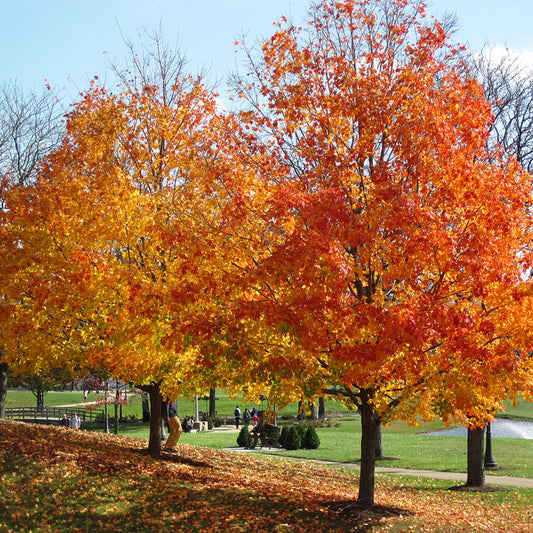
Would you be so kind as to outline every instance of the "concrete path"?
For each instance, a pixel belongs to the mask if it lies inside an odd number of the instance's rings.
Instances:
[[[375,471],[379,473],[411,476],[447,480],[461,484],[466,484],[467,474],[462,472],[446,472],[429,470],[413,469],[407,469],[395,467],[376,466]],[[485,475],[485,483],[488,485],[495,485],[525,488],[533,488],[533,479],[516,477],[501,475],[495,475],[486,470]],[[361,469],[359,464],[307,459],[287,456],[282,456],[282,459],[303,461],[307,461],[322,465],[357,470]],[[278,456],[275,449],[270,450],[257,448],[253,450],[241,448],[229,448],[228,451],[253,453],[260,451],[265,452],[265,454],[274,457]]]
[[[84,408],[90,406],[94,406],[99,405],[99,402],[95,401],[90,401],[88,402],[81,402],[77,403],[69,404],[54,406],[48,406],[51,407],[60,409],[63,408],[70,408],[75,407]]]
[[[453,481],[464,484],[467,478],[467,474],[465,473],[412,469],[404,469],[396,467],[390,467],[376,466],[376,473],[381,473],[440,479]],[[488,485],[498,485],[511,486],[525,488],[533,488],[533,479],[516,477],[501,475],[496,475],[485,471],[485,483]],[[315,461],[317,463],[351,469],[359,469],[359,465],[334,462],[320,461]]]

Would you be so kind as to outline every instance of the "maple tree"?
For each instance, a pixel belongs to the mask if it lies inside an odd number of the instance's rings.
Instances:
[[[452,419],[479,426],[509,396],[524,390],[530,396],[532,380],[530,351],[531,283],[527,275],[531,237],[529,177],[514,160],[498,150],[484,151],[491,115],[481,87],[468,73],[440,22],[425,17],[424,3],[404,0],[352,0],[332,2],[314,1],[306,27],[299,28],[282,19],[275,34],[263,44],[259,59],[249,52],[250,72],[236,83],[239,97],[250,104],[240,117],[256,138],[249,150],[267,190],[260,223],[269,228],[269,237],[243,269],[248,289],[234,307],[241,333],[255,349],[250,364],[257,379],[270,385],[273,395],[290,395],[295,384],[309,396],[329,392],[360,411],[362,427],[359,505],[374,506],[374,442],[378,424],[400,417],[416,424],[416,417]]]
[[[226,133],[237,130],[234,118],[217,113],[216,96],[205,88],[200,78],[174,76],[163,87],[131,83],[115,95],[94,83],[67,117],[67,133],[60,147],[47,158],[35,185],[14,188],[8,195],[7,223],[3,227],[2,291],[7,295],[2,310],[6,325],[3,334],[8,359],[15,371],[24,374],[35,373],[56,365],[72,376],[99,369],[120,380],[131,382],[150,393],[152,415],[149,449],[156,454],[160,449],[161,395],[173,397],[206,389],[206,373],[197,369],[206,362],[190,339],[208,334],[195,317],[215,315],[222,294],[232,293],[225,280],[227,256],[239,257],[225,228],[232,216],[226,205],[231,190],[218,176],[225,176],[230,165],[233,180],[238,182],[238,164],[232,162]]]

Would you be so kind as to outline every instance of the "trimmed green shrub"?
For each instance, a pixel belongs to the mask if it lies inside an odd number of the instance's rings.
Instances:
[[[291,426],[285,425],[282,428],[280,436],[278,443],[281,447],[286,449],[286,442],[290,427]]]
[[[237,444],[241,447],[245,448],[249,448],[251,444],[251,436],[250,431],[249,431],[247,426],[246,425],[241,428],[241,429],[239,434],[237,438]]]
[[[298,432],[300,437],[300,441],[302,442],[305,437],[307,426],[308,425],[302,424],[297,424],[295,427]]]
[[[284,448],[288,450],[298,450],[301,446],[301,440],[300,433],[296,426],[290,426],[289,431],[288,429],[286,440],[285,438]]]
[[[315,427],[312,425],[308,425],[304,438],[302,442],[302,447],[308,449],[317,449],[320,444],[320,440],[318,436]]]

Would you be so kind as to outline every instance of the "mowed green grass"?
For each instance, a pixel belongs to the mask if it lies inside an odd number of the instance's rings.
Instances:
[[[244,402],[242,398],[233,398],[223,390],[216,392],[216,409],[219,417],[233,417],[235,407],[239,406],[242,412],[247,408],[251,409],[255,407],[260,410],[267,408],[267,401]],[[45,406],[52,407],[79,403],[83,403],[83,391],[50,391],[44,397]],[[36,398],[30,391],[22,390],[9,390],[6,399],[6,407],[36,406]],[[122,406],[123,416],[133,415],[142,419],[142,408],[140,394],[128,393],[129,405]],[[194,416],[195,412],[195,403],[193,399],[182,399],[178,400],[179,415],[183,417],[187,415]],[[345,414],[351,412],[341,404],[333,401],[326,401],[326,411],[328,415]],[[298,403],[292,403],[277,412],[281,416],[296,416],[298,412]],[[89,392],[87,402],[103,401],[104,393]],[[208,401],[199,397],[198,406],[200,412],[207,412],[209,408]],[[113,405],[109,405],[112,410]]]
[[[413,427],[399,421],[383,429],[383,453],[388,459],[377,463],[385,466],[458,472],[465,472],[467,463],[466,452],[466,438],[460,437],[427,435],[431,431],[443,428],[442,422],[423,423],[418,427]],[[360,457],[360,440],[361,434],[359,417],[355,413],[351,413],[339,404],[331,401],[326,403],[326,417],[330,419],[331,426],[316,429],[321,442],[319,450],[275,451],[279,455],[347,463],[357,462]],[[533,440],[493,438],[493,454],[501,469],[496,474],[533,478]],[[229,428],[191,434],[183,433],[181,443],[220,449],[237,447],[237,433]],[[83,402],[83,392],[66,392],[49,392],[45,398],[45,404],[49,406]],[[235,405],[252,407],[254,404],[243,404],[220,391],[217,395],[217,411],[220,417],[232,417]],[[119,433],[130,437],[147,439],[149,434],[149,424],[140,422],[120,424]],[[7,406],[31,405],[35,400],[30,391],[8,391]],[[522,402],[515,407],[510,406],[506,411],[507,416],[527,420],[533,419],[533,404]],[[140,418],[142,414],[141,401],[139,395],[131,395],[129,405],[123,407],[123,416],[134,415]],[[178,403],[180,416],[194,415],[194,402],[181,399]],[[297,416],[297,405],[293,404],[281,411],[280,415]],[[100,424],[86,424],[85,429],[103,430]],[[204,412],[207,407],[205,400],[200,400],[199,409]],[[98,395],[90,393],[87,401],[94,401]],[[279,424],[288,422],[280,418]],[[115,411],[110,405],[110,415]],[[270,453],[266,449],[261,453]]]
[[[240,398],[232,398],[225,391],[217,390],[216,395],[217,400],[216,405],[217,414],[221,417],[232,417],[235,407],[239,406],[243,412],[245,408],[254,408],[263,409],[267,407],[266,402],[245,402]],[[45,395],[45,405],[51,407],[79,403],[83,403],[83,391],[51,391]],[[498,415],[520,420],[533,420],[533,404],[522,400],[515,407],[509,402],[504,412]],[[32,406],[36,405],[36,398],[30,391],[22,390],[9,390],[6,399],[6,407]],[[141,399],[139,394],[129,393],[129,405],[122,407],[124,416],[134,415],[141,419],[142,415]],[[326,416],[354,414],[339,402],[330,400],[325,402],[326,408]],[[181,416],[194,415],[195,409],[194,400],[186,399],[179,399],[178,406]],[[281,416],[296,416],[298,412],[298,403],[292,403],[277,412]],[[88,402],[103,400],[103,393],[90,392],[87,399]],[[393,426],[395,431],[411,431],[408,425],[396,422]],[[199,398],[199,412],[208,412],[208,401]],[[443,425],[438,422],[435,427]]]

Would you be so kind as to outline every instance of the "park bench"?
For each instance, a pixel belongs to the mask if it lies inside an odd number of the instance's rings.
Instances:
[[[250,447],[255,448],[259,439],[261,446],[259,447],[267,446],[270,448],[275,447],[279,447],[279,439],[281,431],[281,427],[271,424],[265,424],[259,423],[257,427],[252,429],[251,436],[253,440]]]

